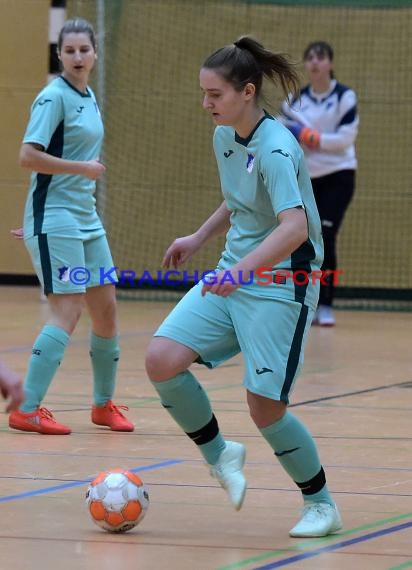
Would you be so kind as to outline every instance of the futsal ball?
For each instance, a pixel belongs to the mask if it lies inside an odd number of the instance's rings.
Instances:
[[[86,493],[86,501],[91,517],[95,524],[107,531],[120,533],[128,531],[135,527],[144,517],[149,505],[149,495],[141,479],[135,474],[129,471],[121,469],[116,469],[108,471],[102,471],[90,484]]]

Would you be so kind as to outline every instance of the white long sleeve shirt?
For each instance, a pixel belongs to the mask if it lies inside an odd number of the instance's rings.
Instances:
[[[358,130],[359,118],[357,112],[357,100],[355,92],[348,87],[332,79],[329,91],[319,94],[313,92],[309,84],[301,90],[300,99],[296,97],[289,102],[284,100],[281,109],[283,116],[279,119],[287,125],[287,121],[296,121],[307,127],[317,130],[320,134],[320,147],[314,150],[304,147],[306,161],[311,178],[316,178],[342,170],[358,168],[355,150],[355,141]]]

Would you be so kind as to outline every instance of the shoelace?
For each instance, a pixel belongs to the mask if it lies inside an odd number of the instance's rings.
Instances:
[[[325,516],[325,509],[323,505],[315,504],[317,505],[309,505],[304,508],[302,512],[302,516],[305,517],[310,518],[314,518],[318,515]]]
[[[117,414],[126,419],[125,417],[120,410],[128,411],[129,409],[129,407],[125,405],[115,405],[112,401],[110,405],[110,410]]]
[[[43,407],[39,408],[39,413],[40,417],[51,421],[55,423],[57,423],[52,413],[47,409]]]

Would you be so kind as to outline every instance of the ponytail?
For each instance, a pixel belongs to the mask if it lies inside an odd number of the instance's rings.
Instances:
[[[204,68],[218,70],[219,74],[239,92],[249,83],[254,83],[257,97],[261,94],[263,80],[264,76],[275,85],[280,85],[285,96],[299,94],[299,76],[294,64],[290,61],[286,55],[268,50],[254,38],[245,35],[240,37],[233,43],[217,50],[206,59],[202,67]]]

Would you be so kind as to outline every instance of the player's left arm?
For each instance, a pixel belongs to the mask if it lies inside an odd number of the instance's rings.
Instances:
[[[255,270],[263,266],[273,266],[285,259],[303,243],[308,239],[308,225],[298,181],[300,163],[303,159],[302,151],[288,145],[281,148],[274,147],[265,151],[260,158],[260,171],[267,193],[272,205],[274,215],[277,219],[274,230],[260,243],[258,247],[243,258],[238,264],[240,270]]]
[[[314,127],[306,125],[299,121],[295,120],[289,120],[284,123],[300,143],[305,147],[312,150],[319,150],[327,152],[340,152],[353,145],[357,137],[359,121],[357,110],[356,94],[352,90],[348,89],[343,95],[339,103],[337,110],[336,123],[334,131],[330,132],[326,132]]]
[[[224,297],[228,296],[241,286],[242,275],[249,275],[260,268],[267,267],[271,268],[286,258],[302,244],[308,239],[308,228],[306,215],[302,206],[283,210],[278,216],[279,225],[251,252],[248,254],[230,269],[231,279],[226,279],[226,271],[222,271],[222,280],[219,273],[215,274],[215,279],[210,283],[204,282],[202,289],[203,296],[208,292]]]
[[[357,100],[355,92],[349,89],[343,94],[339,104],[336,130],[331,133],[321,133],[320,136],[319,146],[320,150],[333,152],[342,151],[354,144],[358,133],[359,119],[357,109]]]
[[[299,248],[308,238],[308,225],[305,210],[301,207],[293,207],[285,210],[279,213],[278,218],[279,225],[262,241],[258,247],[247,255],[235,265],[237,270],[242,271],[245,275],[249,271],[254,271],[259,268],[264,266],[268,266],[272,267],[290,256],[292,252]]]
[[[298,170],[299,156],[293,147],[277,148],[276,144],[272,149],[265,151],[260,158],[259,166],[261,175],[273,209],[273,214],[277,219],[277,223],[272,231],[254,250],[250,252],[230,269],[232,279],[228,280],[223,279],[221,284],[218,273],[213,285],[203,284],[202,295],[209,291],[221,296],[228,296],[241,285],[241,275],[247,275],[263,267],[272,267],[288,257],[303,243],[308,239],[308,225],[298,183]]]

